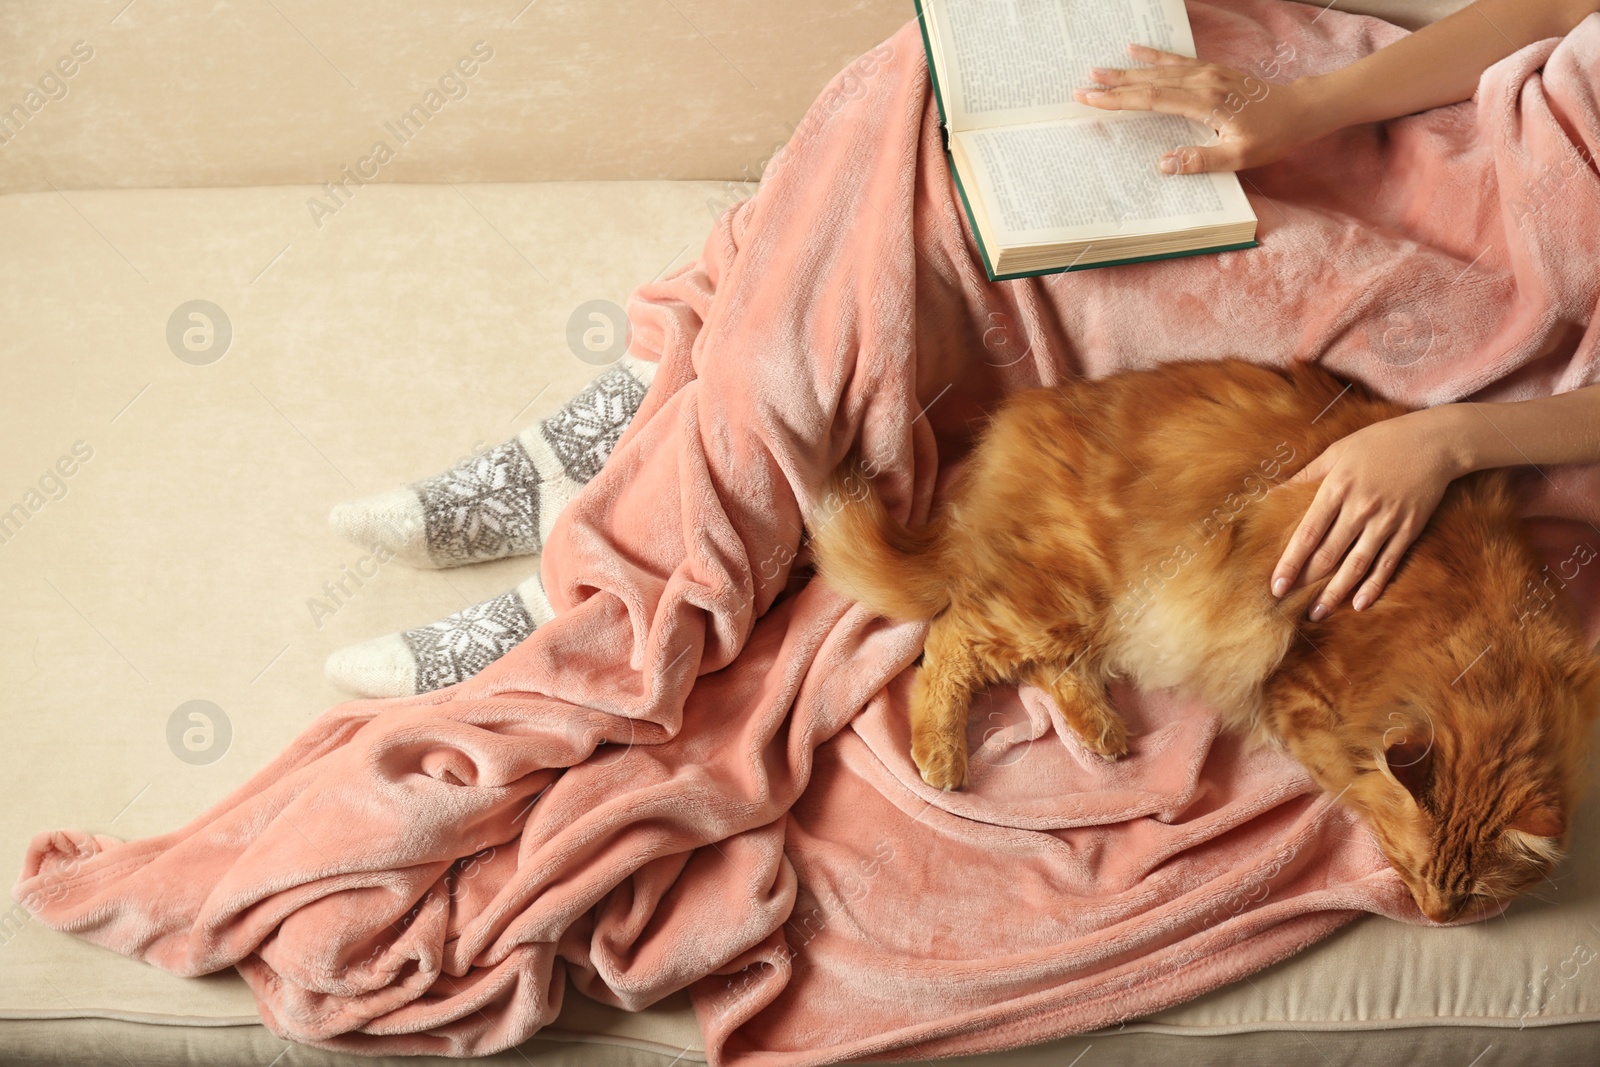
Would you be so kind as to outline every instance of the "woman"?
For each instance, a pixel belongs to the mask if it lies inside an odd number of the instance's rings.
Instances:
[[[1535,41],[1564,35],[1600,8],[1598,0],[1481,0],[1337,71],[1273,87],[1262,96],[1259,81],[1225,67],[1136,45],[1128,51],[1147,67],[1092,70],[1093,88],[1077,90],[1079,102],[1110,110],[1137,109],[1184,115],[1213,127],[1219,137],[1216,145],[1179,147],[1157,162],[1165,173],[1193,173],[1258,167],[1344,127],[1391,118],[1469,99],[1486,67]],[[1360,612],[1373,602],[1436,507],[1450,481],[1472,471],[1499,466],[1600,462],[1600,384],[1562,394],[1514,403],[1440,405],[1365,428],[1330,447],[1293,480],[1322,480],[1318,493],[1274,571],[1271,582],[1275,596],[1335,574],[1309,615],[1319,621],[1354,591],[1353,608]],[[1230,96],[1249,102],[1240,108],[1221,106]]]
[[[1600,0],[1483,0],[1330,74],[1263,89],[1260,81],[1218,65],[1134,45],[1130,53],[1147,67],[1091,72],[1098,88],[1079,91],[1079,101],[1107,109],[1149,109],[1186,115],[1215,128],[1218,144],[1177,149],[1158,163],[1169,174],[1257,167],[1343,128],[1469,99],[1486,67],[1528,43],[1565,34],[1600,6]],[[1352,594],[1356,611],[1372,604],[1456,476],[1493,466],[1600,461],[1600,386],[1535,400],[1517,403],[1441,405],[1373,426],[1340,441],[1296,476],[1322,482],[1318,495],[1271,577],[1275,595],[1334,574],[1311,613],[1318,620]],[[420,566],[445,567],[535,552],[558,511],[600,468],[644,398],[654,366],[625,356],[559,411],[515,439],[409,488],[339,506],[333,522],[350,539]],[[551,611],[536,571],[513,590],[428,625],[335,651],[327,668],[338,685],[365,696],[396,696],[443,687],[471,677],[529,635]]]

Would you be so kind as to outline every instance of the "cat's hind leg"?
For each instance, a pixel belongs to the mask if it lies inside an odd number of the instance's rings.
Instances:
[[[1025,673],[1024,680],[1050,695],[1060,709],[1065,720],[1086,746],[1109,761],[1115,761],[1127,753],[1127,731],[1121,715],[1111,703],[1102,679],[1084,668],[1080,655],[1064,664],[1032,664]]]
[[[943,790],[956,790],[965,782],[967,765],[967,722],[973,693],[991,680],[990,672],[965,638],[964,627],[948,611],[934,620],[925,645],[923,663],[918,672],[910,701],[911,755],[925,783]]]

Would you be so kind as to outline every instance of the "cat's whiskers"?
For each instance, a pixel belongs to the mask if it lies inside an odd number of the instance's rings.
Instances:
[[[1510,929],[1510,925],[1509,920],[1506,914],[1506,905],[1497,893],[1485,886],[1484,893],[1495,901],[1498,911],[1498,917],[1502,919],[1508,929]]]

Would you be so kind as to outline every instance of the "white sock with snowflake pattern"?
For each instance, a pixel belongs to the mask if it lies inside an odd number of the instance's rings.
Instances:
[[[511,649],[554,615],[537,573],[512,590],[421,627],[369,640],[334,652],[325,663],[328,677],[343,689],[364,697],[407,696],[439,689],[474,676]]]
[[[642,401],[657,365],[625,355],[557,412],[496,447],[473,456],[438,476],[398,489],[336,506],[329,515],[331,524],[348,539],[376,551],[386,550],[405,563],[424,568],[444,568],[539,552],[562,508],[600,469]]]

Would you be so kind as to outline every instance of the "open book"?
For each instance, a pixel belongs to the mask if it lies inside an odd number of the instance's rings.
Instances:
[[[957,186],[975,232],[989,277],[995,280],[1157,258],[1253,247],[1257,220],[1234,173],[1167,175],[1156,169],[1158,158],[1176,147],[1210,143],[1215,135],[1208,127],[1179,116],[1137,111],[1109,112],[1074,102],[1073,90],[1088,84],[1090,67],[1129,67],[1126,45],[1136,43],[1189,56],[1196,55],[1183,0],[915,0]]]

